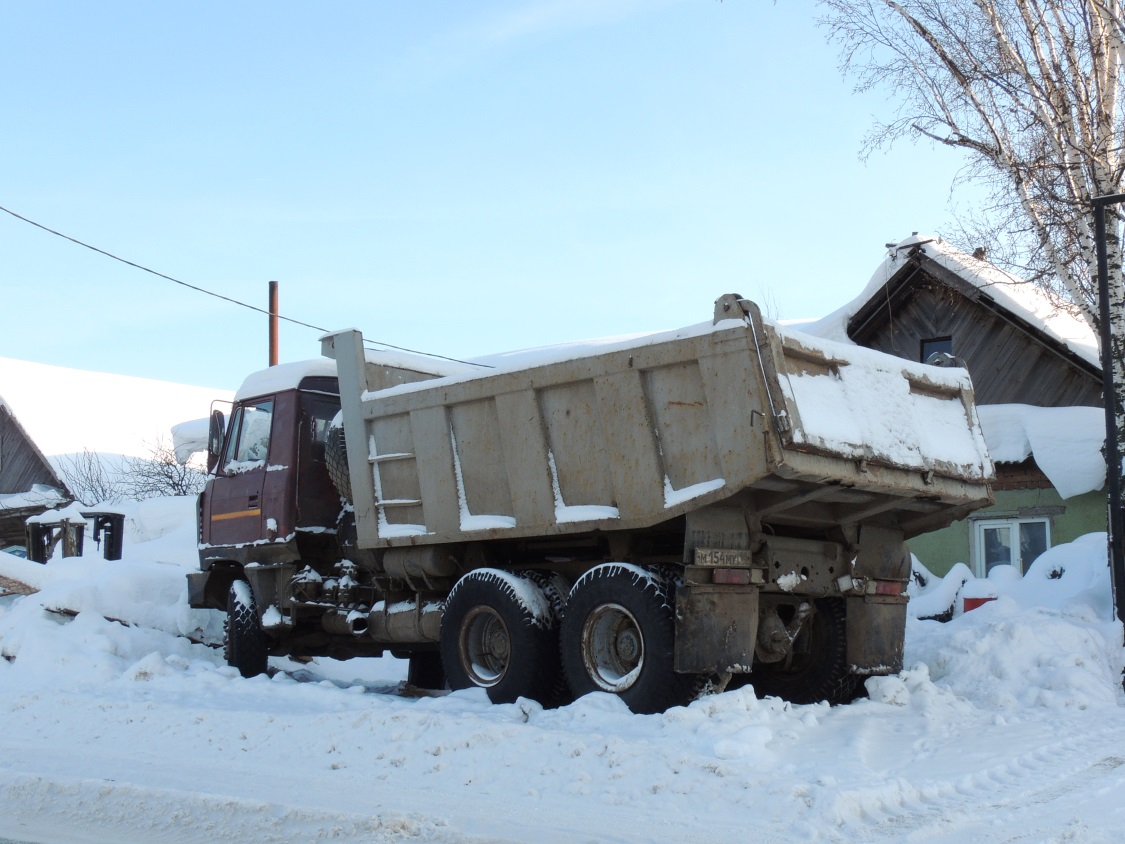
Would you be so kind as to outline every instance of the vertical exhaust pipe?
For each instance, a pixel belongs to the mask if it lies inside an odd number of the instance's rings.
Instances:
[[[278,281],[269,281],[269,366],[276,366],[279,360],[278,351],[278,331],[279,327],[278,312]]]

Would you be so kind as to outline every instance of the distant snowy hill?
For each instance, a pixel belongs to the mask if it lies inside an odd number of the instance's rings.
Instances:
[[[133,456],[148,456],[150,446],[160,438],[170,445],[172,425],[208,416],[213,399],[232,400],[232,391],[134,377],[53,366],[0,357],[0,395],[46,456],[79,453],[86,449],[95,452]]]

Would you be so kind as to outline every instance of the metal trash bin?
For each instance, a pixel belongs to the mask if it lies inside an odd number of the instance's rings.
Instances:
[[[101,547],[103,559],[110,560],[118,560],[122,559],[124,521],[125,517],[123,513],[94,511],[83,511],[82,515],[93,522],[93,540]],[[101,544],[104,535],[104,545]]]

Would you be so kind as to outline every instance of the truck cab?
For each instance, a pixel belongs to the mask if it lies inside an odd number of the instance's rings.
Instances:
[[[294,378],[273,377],[256,386],[249,381],[238,393],[228,422],[217,410],[213,415],[209,460],[212,474],[198,501],[199,575],[191,579],[191,605],[225,610],[229,586],[246,566],[297,562],[330,564],[338,557],[335,536],[342,504],[327,470],[325,444],[329,428],[340,407],[335,375],[293,373]]]

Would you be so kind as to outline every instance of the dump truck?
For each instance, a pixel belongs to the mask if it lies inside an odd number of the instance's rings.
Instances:
[[[188,574],[190,605],[226,610],[226,659],[246,677],[264,672],[270,655],[352,657],[390,654],[409,659],[409,681],[426,688],[483,688],[494,703],[530,698],[551,706],[596,690],[617,695],[635,712],[655,712],[688,702],[701,691],[750,681],[756,692],[800,702],[846,702],[862,691],[863,678],[901,671],[910,563],[906,539],[948,524],[991,501],[992,471],[965,370],[924,365],[789,330],[762,318],[755,303],[730,293],[717,300],[711,321],[677,331],[500,356],[486,363],[448,364],[366,350],[358,330],[338,331],[321,338],[323,358],[253,373],[237,392],[229,421],[220,410],[212,413],[208,482],[198,501],[200,571]]]

